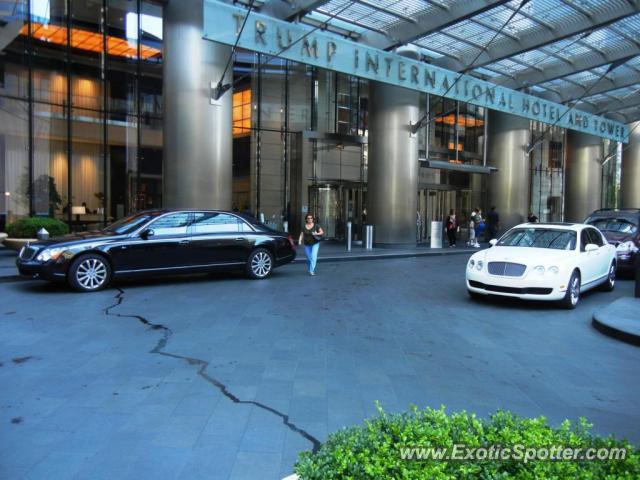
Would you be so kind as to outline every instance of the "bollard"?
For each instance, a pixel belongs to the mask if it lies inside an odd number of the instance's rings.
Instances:
[[[265,217],[264,213],[260,212],[262,213],[259,213],[259,219],[260,223],[264,224],[265,222]]]
[[[284,232],[289,233],[288,227],[289,225],[288,226],[288,221],[284,221],[283,224],[283,228]]]
[[[431,221],[431,229],[430,248],[442,248],[442,233],[443,221]]]
[[[365,249],[368,250],[372,250],[373,246],[373,225],[366,225],[366,228],[365,233],[366,231],[365,240]]]
[[[43,227],[37,232],[37,239],[41,241],[49,239],[50,235],[48,231]]]
[[[348,222],[347,223],[347,233],[346,231],[347,239],[347,244],[346,242],[348,252],[351,252],[352,246],[352,222],[350,221]]]

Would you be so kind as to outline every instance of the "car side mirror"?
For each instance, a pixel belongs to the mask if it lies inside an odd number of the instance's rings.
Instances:
[[[155,234],[153,229],[145,229],[140,233],[140,237],[145,240],[149,239],[149,238],[154,236],[154,234]]]
[[[489,243],[491,246],[495,246],[498,242],[498,240],[496,239],[491,239],[489,242]]]
[[[588,252],[595,251],[599,249],[598,245],[590,243],[585,246],[585,251]]]

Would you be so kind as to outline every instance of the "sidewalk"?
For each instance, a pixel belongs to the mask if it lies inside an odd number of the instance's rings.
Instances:
[[[415,246],[411,246],[392,248],[375,248],[371,250],[367,250],[360,245],[352,245],[352,251],[348,252],[344,243],[331,241],[326,241],[321,243],[318,255],[318,262],[353,261],[415,257],[441,255],[462,254],[470,255],[480,249],[478,248],[472,248],[463,243],[456,247],[451,248],[447,247],[436,249],[432,249],[427,244],[422,244]],[[297,250],[297,257],[293,263],[304,263],[306,260],[303,247],[299,246]],[[481,248],[486,248],[487,244],[482,244]]]

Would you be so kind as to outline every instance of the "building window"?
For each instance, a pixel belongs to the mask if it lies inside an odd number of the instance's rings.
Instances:
[[[251,131],[251,89],[247,89],[238,92],[234,92],[233,97],[233,136],[236,137],[248,136]]]

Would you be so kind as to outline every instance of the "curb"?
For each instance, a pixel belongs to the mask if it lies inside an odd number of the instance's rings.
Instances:
[[[411,258],[427,256],[438,256],[457,255],[474,253],[474,251],[468,251],[461,250],[457,251],[427,252],[415,252],[380,254],[364,255],[358,256],[354,255],[346,256],[335,256],[319,257],[316,263],[333,262],[364,261],[367,260],[380,260],[404,258]],[[306,258],[302,255],[296,257],[292,263],[306,263]]]
[[[595,313],[592,319],[592,323],[593,327],[601,333],[608,336],[632,345],[640,347],[640,336],[615,327],[602,321],[598,319]]]

